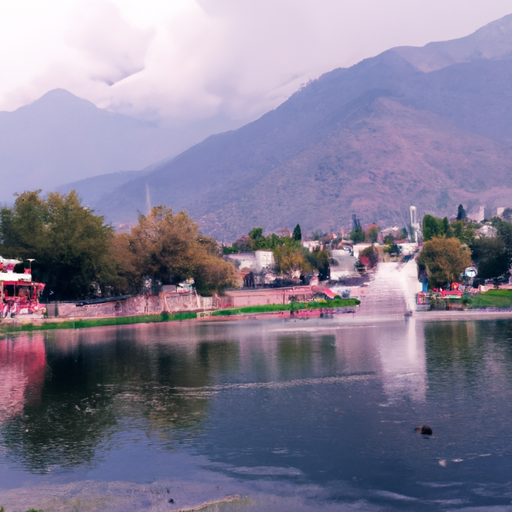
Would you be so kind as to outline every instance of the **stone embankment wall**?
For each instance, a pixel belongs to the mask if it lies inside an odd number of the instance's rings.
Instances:
[[[203,297],[199,296],[194,293],[178,294],[174,293],[161,293],[158,295],[142,295],[118,301],[78,306],[74,303],[57,303],[58,317],[83,317],[88,318],[103,317],[132,316],[150,314],[159,314],[164,311],[170,312],[187,311],[200,311],[218,308],[216,300],[212,297]],[[48,308],[50,316],[53,316],[53,308],[51,304]]]
[[[117,301],[79,306],[74,303],[60,303],[56,305],[59,317],[83,317],[87,318],[102,317],[131,316],[150,314],[159,314],[163,312],[205,311],[229,307],[238,307],[273,304],[287,304],[292,300],[297,301],[310,300],[314,297],[310,286],[296,286],[292,287],[273,289],[253,289],[231,290],[221,297],[202,297],[193,292],[186,293],[164,292],[157,295],[143,295]],[[55,316],[54,305],[50,304],[48,308],[49,316]]]

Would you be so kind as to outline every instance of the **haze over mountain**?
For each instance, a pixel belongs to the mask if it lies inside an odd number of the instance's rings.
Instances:
[[[98,211],[116,224],[135,220],[137,212],[146,212],[149,204],[167,204],[176,210],[185,209],[199,222],[205,232],[228,241],[259,224],[270,231],[299,222],[305,231],[318,227],[349,226],[351,213],[355,213],[366,223],[406,225],[408,205],[415,204],[423,212],[446,215],[462,201],[468,208],[484,203],[490,206],[509,205],[512,189],[512,18],[511,14],[460,40],[430,44],[423,48],[395,48],[347,69],[335,69],[301,89],[279,107],[240,129],[211,137],[144,175],[126,183],[106,195],[96,204]]]
[[[103,110],[88,101],[81,99],[62,89],[57,89],[49,92],[33,103],[11,112],[0,112],[0,202],[13,203],[13,193],[41,188],[49,190],[71,181],[118,171],[137,170],[173,156],[205,137],[210,131],[208,126],[196,126],[188,131],[180,129],[179,144],[176,136],[177,128],[160,126]]]

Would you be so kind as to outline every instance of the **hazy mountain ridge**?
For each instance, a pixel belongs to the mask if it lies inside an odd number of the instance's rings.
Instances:
[[[268,223],[277,218],[283,226],[297,222],[308,229],[318,225],[337,226],[342,218],[346,224],[352,212],[356,212],[367,222],[386,220],[392,224],[407,225],[408,197],[423,211],[436,211],[450,206],[439,202],[443,200],[443,190],[464,201],[468,207],[482,199],[480,191],[486,187],[500,188],[501,200],[512,191],[512,175],[510,171],[512,150],[498,143],[455,127],[437,115],[403,106],[390,99],[379,98],[361,108],[344,126],[332,131],[326,139],[304,151],[294,159],[272,170],[246,196],[241,204],[236,202],[237,189],[232,189],[220,201],[212,194],[202,198],[202,203],[194,205],[204,227],[221,239],[224,234],[224,219],[230,219],[241,233],[248,224],[258,224],[262,217],[254,212],[264,212]]]
[[[348,224],[352,212],[360,215],[364,222],[406,223],[407,206],[415,204],[424,211],[438,212],[464,199],[468,206],[484,199],[489,204],[505,200],[505,191],[512,187],[512,155],[508,146],[512,145],[512,95],[512,60],[473,60],[425,73],[392,49],[347,69],[334,70],[303,88],[280,106],[249,125],[204,141],[143,178],[127,183],[108,196],[107,216],[115,222],[123,221],[135,210],[144,208],[147,197],[141,193],[148,186],[152,204],[166,203],[177,209],[185,209],[200,222],[203,229],[221,239],[234,238],[257,224],[273,230],[299,221],[305,229]],[[510,28],[509,38],[512,46],[512,28],[507,20],[499,25]],[[469,35],[464,44],[474,41]]]
[[[162,126],[100,109],[90,102],[79,98],[60,88],[47,93],[37,100],[12,112],[0,112],[0,176],[2,183],[0,190],[0,202],[13,202],[13,193],[36,189],[51,190],[66,183],[114,172],[141,169],[178,154],[186,148],[204,138],[206,127],[197,126],[195,132],[188,127],[178,128]]]
[[[351,213],[357,213],[365,223],[374,222],[405,225],[408,205],[416,204],[421,210],[443,215],[462,201],[467,205],[509,206],[512,187],[512,58],[508,59],[512,45],[512,15],[488,25],[471,35],[455,41],[432,43],[422,48],[394,48],[347,69],[333,70],[299,90],[280,106],[242,128],[210,137],[172,159],[102,195],[93,206],[115,224],[135,221],[138,213],[146,213],[149,204],[166,204],[177,210],[185,209],[200,223],[203,231],[222,240],[230,240],[259,225],[271,230],[299,222],[305,231],[318,227],[349,225]],[[439,60],[426,68],[426,55]]]
[[[432,42],[420,48],[407,46],[397,47],[392,50],[422,71],[428,72],[440,69],[456,64],[485,59],[491,60],[496,59],[507,59],[512,58],[512,41],[510,37],[512,30],[512,15],[508,15],[481,28],[472,34],[458,39],[442,42]]]

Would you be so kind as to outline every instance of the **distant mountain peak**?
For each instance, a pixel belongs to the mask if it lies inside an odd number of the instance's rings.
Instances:
[[[444,68],[452,65],[484,59],[497,60],[512,58],[512,13],[498,20],[492,22],[482,27],[470,35],[457,39],[441,42],[433,42],[421,47],[406,46],[393,48],[392,51],[398,54],[421,71],[428,72]]]
[[[19,109],[36,108],[50,109],[57,108],[61,109],[80,108],[91,108],[99,110],[92,102],[81,98],[62,88],[58,88],[49,91],[42,95],[42,96],[31,103]]]

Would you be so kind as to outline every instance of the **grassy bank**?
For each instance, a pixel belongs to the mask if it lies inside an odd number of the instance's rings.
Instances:
[[[77,329],[117,325],[125,325],[145,323],[156,323],[197,318],[197,313],[193,312],[174,313],[163,313],[156,315],[143,315],[123,317],[82,319],[58,321],[45,321],[41,324],[23,323],[19,324],[0,322],[0,334],[5,333],[25,331],[55,330],[62,329]]]
[[[237,315],[282,311],[289,311],[293,308],[294,311],[306,309],[331,308],[336,307],[352,307],[360,304],[359,299],[350,298],[348,299],[337,299],[329,301],[317,301],[308,303],[276,304],[260,305],[237,308],[229,308],[217,310],[212,313],[212,316],[228,316]]]
[[[471,308],[512,308],[512,290],[495,290],[493,289],[470,298],[469,300],[469,304]]]

